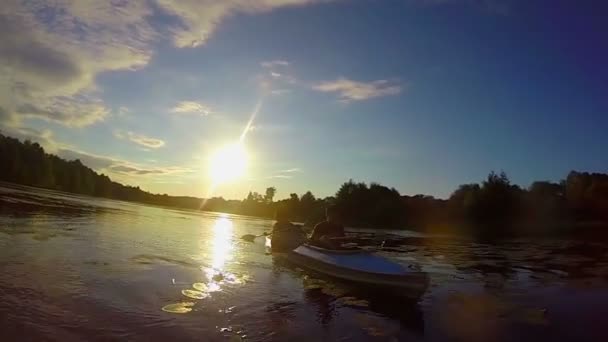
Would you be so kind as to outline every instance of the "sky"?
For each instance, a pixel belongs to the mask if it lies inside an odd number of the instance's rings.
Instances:
[[[6,135],[37,141],[48,151],[68,159],[79,159],[86,165],[119,181],[157,193],[242,199],[250,191],[264,192],[268,186],[276,186],[278,199],[310,190],[319,197],[331,196],[348,179],[385,184],[405,194],[427,194],[445,198],[461,184],[482,181],[490,171],[505,171],[512,181],[525,187],[535,180],[561,180],[570,170],[608,172],[608,155],[608,5],[601,1],[405,0],[264,0],[28,1],[4,0],[0,10],[0,130]],[[212,187],[208,172],[210,156],[220,147],[238,141],[241,135],[249,157],[247,173],[237,181]]]

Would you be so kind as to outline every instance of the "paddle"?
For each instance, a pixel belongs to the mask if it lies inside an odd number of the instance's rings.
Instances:
[[[265,232],[259,235],[250,234],[246,234],[242,236],[241,235],[241,239],[249,242],[254,242],[255,238],[265,236],[267,236],[271,234],[267,232]]]

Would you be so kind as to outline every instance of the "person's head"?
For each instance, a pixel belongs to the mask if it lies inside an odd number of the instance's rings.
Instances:
[[[339,223],[341,220],[341,214],[339,208],[335,205],[331,205],[326,208],[326,218],[328,222],[332,222]]]
[[[278,222],[289,222],[289,214],[286,208],[280,207],[278,207],[275,213],[275,220]]]

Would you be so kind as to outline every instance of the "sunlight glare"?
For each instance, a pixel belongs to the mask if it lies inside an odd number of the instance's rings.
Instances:
[[[209,171],[211,179],[214,184],[219,184],[233,181],[241,177],[245,174],[247,167],[247,160],[248,162],[247,154],[242,142],[237,143],[225,146],[217,151],[210,159]]]

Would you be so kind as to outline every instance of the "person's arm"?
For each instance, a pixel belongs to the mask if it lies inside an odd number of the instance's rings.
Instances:
[[[323,223],[318,223],[314,228],[310,238],[311,241],[319,241],[320,239],[324,234],[323,227]]]

